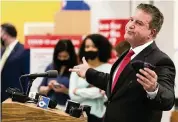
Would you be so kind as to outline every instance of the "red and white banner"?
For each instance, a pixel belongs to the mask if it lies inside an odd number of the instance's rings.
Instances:
[[[130,20],[126,19],[101,19],[99,22],[99,33],[103,35],[107,38],[108,38],[113,47],[114,47],[120,42],[124,40],[125,27],[127,23]],[[114,63],[117,59],[117,54],[115,50],[113,50],[111,56],[111,60],[110,58],[109,63]]]
[[[82,36],[80,35],[61,35],[63,36],[59,35],[27,35],[29,36],[25,36],[25,48],[53,48],[60,39],[71,39],[73,44],[74,44],[75,48],[79,48],[80,46],[80,44],[82,40]]]
[[[114,46],[119,43],[119,42],[124,40],[125,27],[128,21],[128,19],[103,19],[99,21],[99,33],[103,35],[108,38],[112,45]]]

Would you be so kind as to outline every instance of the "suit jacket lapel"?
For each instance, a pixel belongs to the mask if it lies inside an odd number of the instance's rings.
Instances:
[[[6,63],[10,60],[12,56],[16,56],[14,55],[17,50],[19,46],[19,41],[15,46],[13,50],[11,52],[6,61],[4,65],[4,67]]]
[[[110,96],[111,98],[114,95],[118,96],[117,97],[122,95],[127,89],[128,87],[126,86],[129,86],[130,82],[125,82],[127,78],[127,81],[131,81],[133,80],[131,76],[130,78],[129,76],[133,71],[134,70],[131,65],[131,62],[135,61],[136,60],[140,60],[145,61],[145,59],[147,56],[148,55],[153,51],[153,49],[157,48],[156,44],[155,43],[154,41],[153,43],[140,52],[137,56],[132,59],[130,63],[128,64],[120,75],[120,77],[119,77],[117,82],[113,90],[113,91]],[[126,51],[116,62],[113,66],[111,70],[111,74],[110,87],[110,93],[111,91],[111,86],[113,81],[112,77],[113,79],[113,74],[120,62],[127,53],[129,51]]]
[[[113,78],[114,73],[117,67],[122,60],[128,52],[130,50],[128,50],[124,52],[117,60],[113,65],[111,69],[110,75],[111,77],[110,76],[110,81],[108,85],[107,92],[107,96],[110,96],[111,94],[111,89]]]

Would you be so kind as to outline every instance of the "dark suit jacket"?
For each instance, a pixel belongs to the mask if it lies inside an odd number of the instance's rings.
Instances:
[[[21,90],[21,87],[19,81],[19,77],[24,74],[28,74],[29,72],[30,53],[30,51],[29,50],[25,50],[23,45],[18,42],[15,46],[11,53],[7,59],[2,70],[1,75],[1,102],[2,102],[8,98],[8,94],[4,91],[9,87],[12,87],[17,88]],[[27,81],[23,81],[23,88],[26,89],[27,83]]]
[[[106,74],[95,70],[91,68],[87,70],[86,74],[86,78],[88,82],[106,91],[108,98],[107,107],[105,117],[105,122],[160,122],[163,110],[170,110],[174,104],[175,98],[174,89],[175,71],[175,67],[173,63],[169,57],[164,53],[160,51],[154,41],[153,43],[140,52],[131,62],[135,60],[141,60],[152,64],[156,66],[156,70],[155,71],[158,76],[158,81],[159,87],[157,95],[155,99],[149,99],[146,92],[143,88],[142,85],[137,82],[136,72],[135,72],[130,63],[127,65],[121,74],[112,93],[111,92],[111,86],[113,79],[113,75],[116,68],[128,51],[127,51],[114,63],[112,68],[110,74]]]

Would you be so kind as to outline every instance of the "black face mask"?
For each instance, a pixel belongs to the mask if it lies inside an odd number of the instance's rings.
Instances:
[[[98,56],[98,51],[85,51],[85,54],[84,55],[86,60],[90,59],[93,60]]]
[[[56,62],[56,65],[59,66],[65,65],[65,66],[69,65],[69,60],[59,60],[59,58]]]
[[[3,40],[1,36],[1,45],[4,46],[5,46],[5,41],[4,38]]]

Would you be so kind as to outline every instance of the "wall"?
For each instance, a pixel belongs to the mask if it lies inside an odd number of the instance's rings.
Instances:
[[[25,1],[1,1],[1,22],[9,22],[15,25],[18,31],[18,38],[20,42],[24,43],[24,23],[27,22],[54,22],[54,16],[57,11],[57,10],[61,8],[61,2],[57,1],[27,1],[23,0]]]
[[[175,15],[178,15],[176,14],[175,13],[175,2],[173,1],[164,1],[158,2],[160,1],[154,1],[154,5],[158,7],[160,9],[164,16],[164,23],[162,27],[162,29],[159,34],[156,40],[156,42],[159,48],[167,54],[169,55],[172,60],[176,63],[174,57],[175,50],[174,45],[174,33],[175,35],[174,27],[176,27],[175,24]],[[166,111],[162,113],[164,114],[163,115],[162,122],[168,122],[170,121],[171,111]],[[177,98],[178,96],[178,87],[175,87],[175,92]],[[176,82],[178,80],[175,80],[175,84]]]
[[[129,17],[130,13],[130,2],[128,1],[94,1],[86,0],[89,4],[91,7],[91,32],[96,33],[94,32],[98,32],[98,25],[99,19],[108,19],[106,18],[113,19],[120,19],[124,18],[124,19]]]

